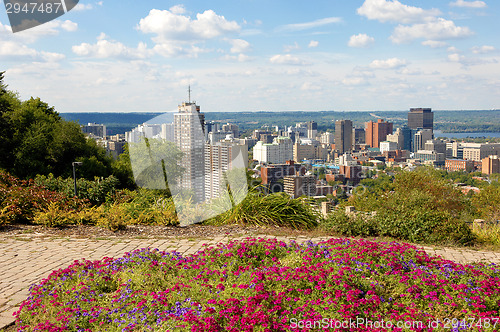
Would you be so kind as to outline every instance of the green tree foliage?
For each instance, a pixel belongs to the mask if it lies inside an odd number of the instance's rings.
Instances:
[[[63,120],[53,107],[37,98],[32,98],[22,102],[17,95],[7,90],[3,80],[3,71],[0,76],[0,152],[2,156],[0,160],[0,167],[21,178],[33,178],[38,174],[47,175],[51,173],[57,176],[72,176],[72,161],[83,161],[83,166],[79,171],[79,176],[92,180],[96,176],[100,177],[109,176],[112,172],[112,158],[106,154],[105,149],[99,146],[92,140],[87,140],[76,123]]]
[[[375,212],[374,215],[366,214],[347,216],[342,210],[331,216],[326,224],[331,229],[346,235],[382,235],[415,242],[425,242],[429,243],[442,242],[450,242],[462,244],[472,244],[474,237],[470,228],[465,221],[470,221],[475,210],[471,200],[467,197],[449,180],[444,178],[432,168],[422,167],[415,171],[405,171],[395,174],[394,178],[387,176],[380,176],[376,179],[364,180],[363,184],[349,200],[348,204],[355,206],[358,211],[369,212]]]

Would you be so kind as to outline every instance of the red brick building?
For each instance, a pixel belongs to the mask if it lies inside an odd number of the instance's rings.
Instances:
[[[445,169],[448,171],[456,171],[471,172],[474,168],[474,163],[472,160],[454,159],[446,159],[445,162]]]
[[[365,124],[365,136],[366,134],[365,143],[374,148],[379,148],[381,142],[386,140],[388,134],[392,134],[393,130],[393,123],[387,122],[379,118],[377,122],[370,121]]]

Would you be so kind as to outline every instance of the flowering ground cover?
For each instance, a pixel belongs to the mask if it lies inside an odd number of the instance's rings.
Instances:
[[[16,314],[18,331],[290,331],[335,330],[358,331],[408,331],[461,330],[492,331],[500,329],[500,270],[498,266],[481,264],[463,265],[433,257],[409,244],[373,242],[349,239],[332,239],[318,244],[310,242],[302,245],[261,238],[249,239],[208,247],[194,255],[184,257],[176,252],[169,253],[147,248],[128,253],[120,259],[105,258],[99,261],[76,261],[68,268],[55,271],[40,283],[31,287],[30,294]]]

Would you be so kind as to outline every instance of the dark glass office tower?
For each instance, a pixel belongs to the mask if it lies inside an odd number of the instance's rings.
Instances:
[[[433,130],[433,113],[430,108],[410,108],[408,115],[408,128],[415,130],[419,128],[424,129],[429,129]]]

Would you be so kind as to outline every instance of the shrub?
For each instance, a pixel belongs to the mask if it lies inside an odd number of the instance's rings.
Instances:
[[[33,223],[42,225],[50,227],[59,227],[74,224],[78,221],[78,212],[70,210],[65,210],[61,208],[59,202],[50,202],[46,208],[41,211],[36,212],[33,219]]]
[[[375,236],[379,235],[379,229],[375,218],[370,215],[347,215],[340,207],[338,210],[329,214],[324,223],[320,224],[322,228],[345,236]]]
[[[296,229],[311,229],[317,226],[320,217],[318,212],[315,211],[310,204],[302,199],[291,199],[286,193],[279,193],[267,195],[263,195],[254,192],[250,192],[240,204],[212,219],[206,222],[213,224],[233,224],[238,223],[263,226],[266,225],[286,226]]]
[[[27,181],[18,179],[4,172],[0,172],[0,212],[1,210],[0,218],[4,223],[8,222],[17,223],[25,223],[32,222],[35,214],[48,208],[52,202],[56,202],[62,210],[79,210],[88,205],[86,200],[70,197],[58,192],[51,191],[37,185],[32,181]]]
[[[118,179],[113,176],[110,176],[106,178],[95,178],[93,182],[82,178],[77,179],[77,190],[78,198],[86,199],[94,205],[99,205],[105,202],[107,197],[114,194],[120,183]],[[74,179],[70,178],[54,177],[51,173],[48,176],[38,175],[34,181],[38,186],[47,188],[48,190],[60,192],[70,197],[74,196]]]

